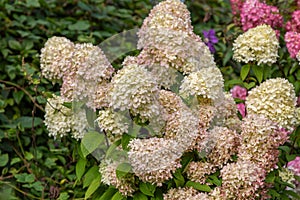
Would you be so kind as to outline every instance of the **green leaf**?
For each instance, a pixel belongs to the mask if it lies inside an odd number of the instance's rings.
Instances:
[[[99,172],[99,168],[98,166],[94,166],[92,167],[88,170],[84,176],[83,183],[83,188],[84,188],[90,185],[96,176],[101,176]]]
[[[84,148],[81,148],[84,157],[91,153],[98,148],[101,143],[105,142],[105,138],[104,134],[101,134],[95,131],[91,131],[87,133],[86,133],[82,139],[81,143]]]
[[[17,157],[16,157],[12,159],[11,160],[10,164],[13,165],[16,163],[21,162],[21,159]],[[0,167],[4,167],[2,166],[0,165]],[[1,157],[0,159],[1,161]]]
[[[29,161],[33,159],[34,157],[32,153],[31,152],[27,152],[26,150],[25,155],[25,159]]]
[[[210,175],[207,181],[214,184],[218,186],[221,186],[221,182],[222,183],[220,179],[219,181],[219,178],[214,174],[215,175]]]
[[[128,151],[129,149],[128,145],[130,141],[133,137],[127,134],[123,134],[121,142],[123,150]]]
[[[87,190],[85,194],[85,199],[89,198],[99,187],[101,183],[101,176],[99,175],[100,176],[96,176],[94,180],[92,181]]]
[[[297,157],[297,154],[294,154],[290,155],[286,154],[286,158],[288,162],[292,161],[293,160]]]
[[[0,167],[4,167],[8,162],[9,161],[9,157],[8,154],[2,154],[4,155],[0,155]]]
[[[18,92],[13,92],[13,97],[16,103],[19,104],[21,101],[24,95],[24,92],[22,91],[16,91]]]
[[[82,21],[78,21],[74,24],[70,24],[68,27],[68,29],[74,31],[74,30],[81,31],[89,29],[90,27],[89,21],[85,20],[80,20]]]
[[[34,127],[35,127],[42,124],[43,122],[43,120],[41,118],[35,117],[24,116],[19,118],[15,121],[15,124],[19,124],[22,128],[32,128],[32,124],[33,126]]]
[[[99,200],[108,200],[112,198],[113,196],[117,191],[117,190],[111,187],[109,187],[101,197]]]
[[[40,4],[38,0],[26,0],[26,5],[29,7],[34,7],[39,8],[40,6]]]
[[[290,147],[286,146],[279,146],[280,147],[278,148],[282,150],[288,154],[289,154],[290,150],[291,150]]]
[[[244,81],[248,75],[250,70],[250,65],[246,65],[242,66],[240,74],[241,79]]]
[[[148,197],[142,193],[140,192],[136,193],[133,197],[133,200],[148,200]]]
[[[34,182],[35,178],[33,174],[21,173],[22,174],[17,174],[13,176],[17,179],[17,182],[26,183],[30,183]]]
[[[126,199],[120,192],[116,192],[112,198],[110,199],[113,200],[125,200]]]
[[[264,69],[262,66],[253,65],[252,68],[253,71],[259,83],[261,83],[263,79],[263,75]]]
[[[8,43],[9,47],[14,50],[21,50],[22,48],[21,44],[17,41],[15,40],[9,40]]]
[[[89,108],[86,108],[85,111],[86,111],[86,115],[87,121],[90,127],[93,128],[95,127],[95,123],[96,117],[97,119],[96,113],[95,111]]]
[[[62,105],[70,109],[72,108],[73,103],[71,102],[64,102]]]
[[[280,197],[280,195],[277,191],[273,189],[269,189],[268,194],[269,194],[273,197]]]
[[[254,87],[255,87],[256,83],[255,85],[255,82],[246,83],[244,82],[243,84],[246,89],[249,90]]]
[[[67,192],[64,192],[60,193],[60,194],[57,200],[69,200],[70,198],[69,194]]]
[[[197,190],[206,192],[210,192],[211,190],[211,189],[208,185],[204,185],[196,182],[190,181],[189,180],[186,184],[187,187],[192,187]]]
[[[154,197],[155,189],[156,191],[156,186],[151,184],[152,183],[147,183],[141,182],[139,186],[140,191],[144,194],[148,196]]]
[[[172,175],[175,177],[174,180],[177,188],[178,187],[183,187],[185,183],[185,180],[181,173],[181,170],[176,170],[176,172]]]
[[[227,50],[223,59],[223,63],[222,61],[223,65],[224,66],[225,66],[232,56],[233,53],[231,49],[228,50],[228,52]]]
[[[80,180],[83,175],[85,171],[85,167],[87,162],[87,160],[83,158],[81,158],[77,161],[76,166],[76,174],[77,180]]]
[[[111,145],[110,146],[107,151],[106,154],[106,158],[111,158],[114,152],[116,152],[116,148],[121,144],[121,140],[118,140]]]
[[[43,191],[44,189],[44,188],[41,182],[39,181],[32,183],[31,187],[35,189],[37,191]]]
[[[128,163],[122,163],[118,165],[116,169],[116,174],[118,179],[119,177],[119,179],[125,176],[132,171],[132,168],[130,164]]]

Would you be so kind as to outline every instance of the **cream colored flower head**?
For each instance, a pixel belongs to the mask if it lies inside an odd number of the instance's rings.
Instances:
[[[121,111],[128,110],[135,116],[139,116],[142,121],[152,120],[156,122],[155,120],[160,118],[161,112],[161,107],[158,100],[159,96],[159,92],[157,84],[154,77],[153,79],[150,72],[145,68],[136,64],[135,65],[133,61],[126,65],[113,77],[111,90],[109,91],[110,101],[110,106],[114,109],[120,109]]]
[[[66,38],[62,37],[57,37],[55,36],[48,39],[44,46],[45,47],[41,49],[40,62],[41,70],[44,77],[54,82],[62,78],[65,72],[68,71],[71,65],[72,55],[75,48],[75,46],[71,41]]]
[[[293,85],[285,79],[281,78],[273,78],[275,79],[270,79],[264,82],[260,85],[250,91],[248,96],[246,99],[247,114],[252,114],[263,115],[272,121],[277,122],[281,127],[291,130],[299,121],[297,116],[296,103],[297,98],[296,97]]]
[[[216,67],[207,67],[209,68],[204,68],[200,70],[197,72],[192,73],[184,78],[180,87],[180,91],[179,92],[182,97],[186,98],[190,96],[190,95],[194,95],[201,96],[205,98],[208,98],[214,101],[218,99],[222,94],[223,96],[223,91],[224,81],[220,70]]]
[[[63,105],[65,102],[62,98],[63,97],[59,96],[53,95],[53,98],[49,98],[46,105],[45,110],[45,118],[44,122],[49,132],[49,136],[54,136],[54,138],[62,137],[65,136],[70,133],[75,139],[79,139],[83,138],[84,135],[88,126],[85,110],[82,109],[75,113],[74,113],[72,109],[67,107]]]
[[[250,62],[257,62],[258,65],[263,64],[271,64],[276,62],[278,57],[279,42],[276,36],[276,32],[268,25],[264,24],[248,30],[248,31],[241,35],[234,41],[233,46],[233,59],[239,62],[249,63]]]

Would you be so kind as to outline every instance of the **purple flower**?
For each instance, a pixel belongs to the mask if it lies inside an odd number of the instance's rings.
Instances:
[[[210,53],[215,53],[216,49],[215,51],[214,44],[218,43],[218,39],[215,34],[215,31],[212,29],[208,30],[210,31],[203,31],[204,41],[204,43],[208,46],[210,51],[212,52]]]

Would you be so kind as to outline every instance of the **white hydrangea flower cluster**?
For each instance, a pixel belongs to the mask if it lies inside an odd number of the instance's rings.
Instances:
[[[106,93],[106,86],[108,81],[111,77],[114,70],[109,62],[100,48],[89,43],[85,43],[81,44],[75,44],[75,50],[73,56],[71,70],[65,75],[63,80],[64,82],[61,89],[62,96],[68,101],[85,101],[87,106],[94,109],[98,108],[99,103],[95,104],[96,98],[99,96],[95,94]]]
[[[161,2],[153,8],[150,12],[148,18],[144,19],[143,24],[141,28],[138,33],[140,39],[138,42],[138,47],[139,49],[143,48],[147,45],[144,39],[148,33],[149,29],[153,29],[166,28],[173,30],[182,31],[190,33],[193,33],[193,28],[191,24],[190,13],[187,8],[185,4],[178,0],[168,0]]]
[[[143,49],[139,56],[140,63],[146,64],[147,66],[158,65],[167,69],[171,67],[185,74],[197,71],[205,67],[212,67],[216,66],[214,59],[207,46],[202,41],[200,37],[193,33],[193,29],[190,18],[190,14],[185,5],[178,0],[169,0],[162,2],[153,8],[149,15],[145,20],[138,34],[139,38],[138,45],[138,49]]]
[[[233,46],[233,59],[239,62],[243,62],[247,63],[256,61],[258,65],[263,64],[271,64],[276,62],[278,57],[279,42],[276,36],[276,32],[268,25],[260,25],[254,28],[249,29],[249,30],[241,35],[234,41]]]
[[[99,126],[102,131],[104,130],[105,131],[107,136],[111,143],[114,143],[116,140],[121,139],[121,138],[123,134],[128,132],[129,124],[130,123],[128,119],[121,113],[115,112],[108,108],[109,109],[104,110],[100,110],[98,114],[98,118],[95,120],[97,121]]]
[[[134,139],[130,141],[129,145],[128,145],[130,149],[128,153],[128,157],[134,173],[143,181],[152,183],[161,186],[163,182],[172,178],[172,173],[174,173],[176,169],[181,167],[179,160],[182,154],[182,151],[178,144],[175,140],[169,139],[160,138],[152,137],[154,138],[142,139]]]
[[[247,114],[252,114],[263,115],[273,121],[278,123],[281,126],[291,131],[298,122],[299,124],[299,119],[297,116],[296,103],[297,99],[295,93],[294,88],[292,84],[288,82],[288,80],[281,78],[273,78],[275,79],[270,79],[264,82],[260,85],[250,91],[248,96],[246,99]]]
[[[205,98],[208,98],[214,101],[218,100],[219,98],[223,96],[223,92],[224,82],[223,77],[220,70],[216,67],[211,67],[207,68],[204,68],[185,77],[184,78],[180,87],[180,91],[179,92],[182,97],[187,98],[190,96],[195,96],[193,95],[201,96]]]
[[[205,183],[208,176],[209,175],[215,172],[216,170],[212,164],[207,162],[196,162],[192,161],[194,162],[190,162],[187,169],[187,177],[192,181],[197,182],[201,184],[203,184]]]
[[[54,36],[48,39],[44,46],[45,47],[41,49],[40,59],[40,63],[42,74],[44,77],[54,82],[59,80],[63,78],[64,73],[68,71],[68,70],[72,64],[72,60],[73,54],[75,47],[75,45],[69,40],[67,38]]]
[[[275,168],[278,161],[279,152],[278,147],[284,144],[287,140],[287,134],[278,127],[277,124],[271,121],[262,115],[252,115],[248,114],[248,115],[243,121],[241,128],[242,128],[241,137],[241,144],[238,148],[238,156],[240,160],[246,161],[250,161],[256,164],[268,172]]]
[[[112,87],[109,92],[110,98],[110,106],[114,109],[120,109],[121,111],[128,110],[135,116],[139,116],[144,123],[149,120],[158,125],[164,121],[160,121],[161,117],[161,107],[158,101],[159,90],[157,84],[151,75],[149,71],[143,67],[136,64],[129,64],[128,66],[124,66],[112,79]]]
[[[207,200],[209,199],[207,194],[198,192],[197,190],[191,187],[185,187],[183,188],[173,188],[169,190],[168,189],[168,193],[164,194],[164,200]]]
[[[109,185],[111,185],[117,188],[122,195],[127,196],[132,196],[135,191],[137,190],[137,188],[134,183],[135,183],[135,179],[133,175],[131,174],[126,175],[119,179],[117,176],[116,171],[119,164],[120,163],[109,161],[102,161],[99,167],[99,171],[101,174],[101,181],[106,184]]]
[[[86,119],[86,115],[84,110],[80,110],[76,113],[75,113],[69,108],[63,105],[66,102],[59,96],[53,95],[53,98],[49,98],[45,108],[45,113],[46,111],[44,122],[46,126],[50,136],[54,136],[54,138],[66,136],[70,132],[74,138],[77,139],[81,139],[84,135],[88,126],[87,120]]]
[[[224,199],[248,200],[256,200],[259,196],[259,190],[263,188],[266,172],[261,168],[255,164],[249,161],[237,161],[239,162],[232,163],[227,165],[221,169],[222,185],[220,191]]]

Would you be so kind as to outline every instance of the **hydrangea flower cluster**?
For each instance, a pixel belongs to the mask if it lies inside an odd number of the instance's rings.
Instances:
[[[59,96],[53,95],[53,98],[49,98],[45,108],[45,120],[44,122],[49,132],[49,136],[54,136],[55,138],[60,137],[66,136],[70,132],[74,138],[79,139],[83,138],[84,135],[88,127],[88,123],[86,119],[86,115],[85,110],[81,109],[79,111],[75,112],[70,108],[64,106],[65,101]]]
[[[293,12],[290,20],[286,23],[286,27],[285,27],[287,32],[300,32],[300,10],[297,10]]]
[[[296,58],[296,56],[299,61],[300,44],[299,40],[300,38],[300,33],[291,31],[292,32],[286,32],[285,37],[286,46],[290,55],[291,58]]]
[[[243,62],[247,63],[256,61],[258,65],[263,64],[269,64],[277,62],[279,43],[274,30],[268,25],[261,25],[254,28],[249,29],[249,30],[241,35],[234,41],[233,48],[233,59],[239,62]]]
[[[218,68],[214,67],[209,67],[211,68],[204,68],[185,77],[180,87],[180,91],[179,91],[181,95],[182,96],[186,98],[191,95],[191,96],[195,95],[204,97],[213,100],[218,100],[223,93],[223,91],[224,81],[221,72]]]
[[[247,89],[242,87],[238,85],[237,85],[233,87],[230,91],[233,98],[237,98],[241,100],[246,100],[247,94]],[[239,111],[243,118],[244,117],[246,116],[246,110],[245,103],[238,103],[237,106],[238,111]]]
[[[118,162],[107,162],[105,161],[100,164],[99,170],[101,174],[101,181],[106,184],[115,186],[120,192],[121,193],[126,196],[132,196],[136,189],[136,186],[134,185],[135,179],[133,175],[134,174],[130,174],[121,178],[117,178],[116,171],[117,168],[119,164]]]
[[[230,0],[231,10],[232,10],[233,20],[235,24],[240,25],[240,13],[243,6],[243,4],[245,0]]]
[[[246,0],[243,4],[240,13],[242,28],[245,31],[250,30],[248,29],[254,28],[260,25],[265,24],[270,25],[273,29],[277,29],[283,26],[283,18],[279,13],[279,11],[277,7],[268,5],[264,3],[262,3],[258,0]]]
[[[71,133],[76,138],[82,138],[86,129],[99,130],[103,131],[107,141],[121,153],[108,157],[100,163],[101,183],[116,187],[123,196],[133,196],[140,189],[137,183],[141,182],[167,188],[165,183],[171,180],[176,172],[182,168],[185,154],[194,154],[193,158],[187,163],[183,172],[188,181],[209,185],[207,178],[214,173],[223,181],[210,192],[200,192],[191,187],[173,188],[173,184],[168,184],[168,191],[163,195],[165,199],[207,199],[211,200],[235,199],[239,200],[256,199],[264,195],[267,187],[265,182],[266,174],[275,168],[279,153],[278,146],[286,142],[288,137],[285,129],[291,131],[300,120],[299,112],[296,108],[296,99],[293,86],[285,79],[270,79],[248,92],[244,88],[236,87],[229,93],[224,92],[224,82],[221,72],[217,67],[208,48],[193,31],[188,10],[184,4],[178,0],[166,0],[154,7],[138,33],[140,54],[134,57],[128,56],[122,64],[122,68],[115,73],[101,49],[91,44],[74,44],[66,39],[52,38],[42,51],[43,75],[51,80],[62,79],[61,95],[48,100],[46,108],[45,123],[51,136],[58,137]],[[262,25],[249,30],[234,42],[234,59],[245,62],[272,63],[276,61],[279,44],[274,31],[269,25]],[[64,105],[66,101],[83,104],[96,114],[95,127],[88,127],[86,112],[80,108],[78,113]],[[238,98],[245,101],[247,106],[247,115],[241,121],[237,114],[237,108],[233,98]],[[125,163],[131,167],[122,177],[118,177],[119,166]],[[61,54],[64,49],[71,54]],[[58,50],[53,47],[58,42]]]
[[[179,1],[169,0],[162,2],[153,8],[149,15],[145,20],[138,34],[139,37],[138,46],[142,51],[139,55],[140,64],[145,64],[150,68],[158,65],[165,68],[169,68],[170,67],[186,74],[197,71],[202,68],[215,66],[213,58],[207,46],[202,42],[200,37],[193,33],[193,29],[190,18],[190,14],[185,5]]]
[[[248,96],[246,99],[247,109],[247,113],[250,114],[264,115],[269,119],[273,121],[278,123],[282,127],[288,130],[292,130],[297,123],[299,123],[299,120],[297,116],[297,112],[296,103],[297,99],[295,94],[293,85],[285,79],[281,78],[276,78],[274,79],[270,79],[264,82],[260,85],[250,91]]]
[[[75,45],[71,41],[66,38],[62,37],[58,37],[54,36],[47,40],[46,44],[45,42],[45,47],[41,49],[40,62],[40,66],[42,71],[42,75],[53,82],[60,80],[69,69],[71,65],[72,61],[72,55],[74,51],[75,47]]]
[[[269,120],[263,115],[251,115],[249,114],[244,120],[242,125],[241,140],[242,141],[238,151],[238,155],[240,160],[246,161],[250,161],[256,164],[262,168],[267,172],[273,169],[278,161],[279,150],[276,149],[287,140],[287,134],[280,129],[277,124]],[[268,140],[268,143],[264,142]]]
[[[164,200],[187,200],[185,199],[194,200],[205,200],[209,199],[208,195],[204,193],[199,193],[196,189],[189,187],[186,187],[182,188],[174,188],[169,190],[167,194],[164,194]]]

